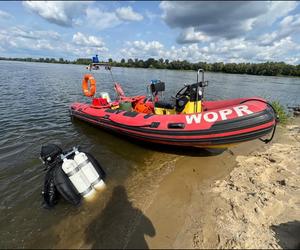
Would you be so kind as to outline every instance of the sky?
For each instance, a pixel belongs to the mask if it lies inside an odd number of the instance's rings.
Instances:
[[[104,61],[110,58],[116,60],[133,58],[144,59],[151,57],[158,59],[162,58],[172,60],[186,60],[192,62],[204,61],[209,62],[248,62],[283,61],[290,64],[300,64],[300,2],[288,1],[226,1],[222,2],[212,1],[117,1],[98,2],[92,1],[0,1],[0,56],[11,57],[44,57],[63,58],[73,60],[80,57],[89,58],[96,54]]]

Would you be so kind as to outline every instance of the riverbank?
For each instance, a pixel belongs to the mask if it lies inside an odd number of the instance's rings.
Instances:
[[[175,170],[162,181],[158,191],[151,205],[145,212],[146,216],[151,220],[156,231],[156,237],[145,237],[150,248],[286,248],[299,248],[300,220],[300,185],[299,180],[300,168],[300,118],[285,127],[279,127],[274,140],[271,144],[265,145],[258,141],[249,142],[232,148],[217,156],[191,157],[183,157],[177,162]],[[212,176],[213,171],[218,174]]]
[[[270,62],[268,61],[264,63],[229,63],[219,62],[211,63],[203,62],[191,63],[187,61],[178,61],[180,60],[170,61],[167,59],[162,59],[157,60],[153,58],[149,58],[146,60],[133,59],[128,59],[127,62],[123,58],[120,62],[114,61],[110,58],[108,62],[101,61],[101,63],[107,63],[113,67],[152,69],[191,71],[196,71],[200,68],[207,72],[231,74],[238,74],[266,76],[287,77],[300,77],[300,65],[294,65],[286,64],[283,62]],[[62,64],[89,65],[93,61],[89,58],[79,58],[73,61],[60,58],[58,60],[54,58],[10,58],[0,57],[0,61],[9,61],[32,62]]]

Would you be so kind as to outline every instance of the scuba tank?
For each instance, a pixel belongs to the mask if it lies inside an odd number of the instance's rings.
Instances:
[[[84,152],[86,154],[89,160],[93,165],[95,168],[95,169],[103,181],[105,180],[106,176],[106,174],[99,162],[94,158],[94,156],[87,152],[83,151],[81,152]]]
[[[91,186],[89,181],[87,178],[78,166],[77,164],[74,160],[63,157],[63,161],[62,168],[64,172],[68,177],[78,192],[78,193],[84,197],[88,196],[93,190],[92,186]]]
[[[104,185],[101,174],[98,173],[96,169],[99,166],[94,166],[92,162],[90,161],[88,156],[83,152],[79,152],[77,149],[75,152],[74,160],[78,165],[77,167],[82,171],[87,178],[89,182],[93,187],[97,188],[98,187],[99,188]]]

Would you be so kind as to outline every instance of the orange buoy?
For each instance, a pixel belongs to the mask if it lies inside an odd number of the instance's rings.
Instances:
[[[93,97],[95,95],[96,89],[96,81],[94,77],[92,76],[94,75],[89,74],[85,74],[82,82],[82,88],[85,96],[89,97]],[[90,90],[89,87],[89,81],[90,83]]]

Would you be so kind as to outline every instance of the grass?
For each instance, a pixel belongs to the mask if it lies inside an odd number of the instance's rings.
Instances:
[[[285,110],[284,106],[278,101],[272,101],[271,103],[274,108],[276,111],[279,118],[279,122],[283,124],[286,124],[288,122],[289,116],[287,112]]]

